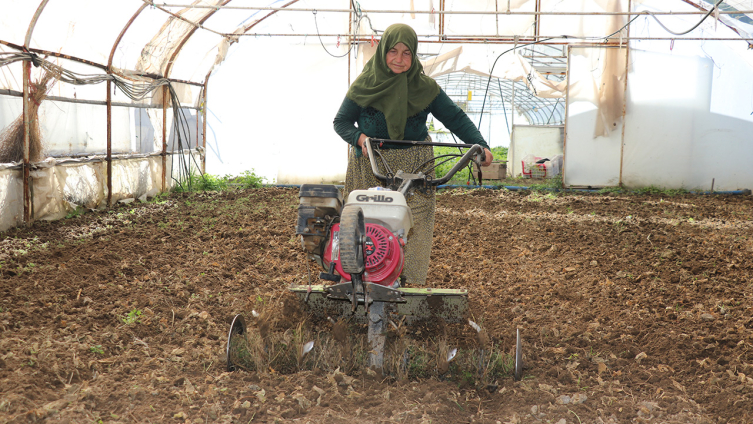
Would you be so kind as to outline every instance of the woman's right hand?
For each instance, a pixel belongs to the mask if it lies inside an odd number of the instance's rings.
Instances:
[[[366,142],[368,138],[365,134],[361,134],[359,137],[357,144],[361,149],[362,153],[364,157],[368,158],[368,151],[366,146]]]

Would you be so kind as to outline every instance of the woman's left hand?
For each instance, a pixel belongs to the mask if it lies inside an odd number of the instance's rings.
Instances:
[[[484,150],[485,154],[485,159],[482,163],[481,165],[484,166],[488,166],[492,163],[493,159],[493,156],[490,150],[485,148]]]

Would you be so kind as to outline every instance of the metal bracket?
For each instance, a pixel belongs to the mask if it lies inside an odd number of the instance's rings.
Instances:
[[[405,317],[406,324],[411,324],[417,320],[428,319],[441,319],[447,322],[462,322],[468,307],[468,291],[464,289],[414,288],[404,288],[394,289],[371,283],[369,297],[369,301],[380,302],[388,302],[395,305],[397,315]],[[352,286],[350,281],[328,286],[312,284],[309,301],[305,305],[308,310],[315,315],[323,317],[330,316],[343,316],[352,314]],[[294,284],[288,288],[303,301],[308,292],[308,286]],[[359,312],[365,313],[363,293],[361,289],[356,291]],[[356,313],[353,318],[358,322],[365,322],[364,315]]]
[[[362,287],[368,287],[368,297],[370,301],[376,301],[402,303],[406,302],[399,290],[386,287],[381,285],[368,282],[363,282]],[[324,290],[327,294],[327,298],[341,300],[352,300],[353,286],[351,282],[346,282],[325,287]],[[363,304],[365,297],[364,289],[357,289],[356,294],[359,303]]]

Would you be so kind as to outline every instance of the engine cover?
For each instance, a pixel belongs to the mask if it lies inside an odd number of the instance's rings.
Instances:
[[[404,263],[404,254],[400,238],[383,226],[375,223],[365,223],[364,260],[365,264],[364,281],[391,287],[402,271]],[[350,275],[344,272],[340,263],[339,246],[340,223],[332,225],[330,239],[327,243],[322,260],[328,268],[330,262],[335,262],[335,268],[342,278],[347,281],[351,280]]]

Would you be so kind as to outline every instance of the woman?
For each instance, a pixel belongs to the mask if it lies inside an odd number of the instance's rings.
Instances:
[[[398,140],[430,140],[426,122],[429,113],[441,121],[444,126],[460,137],[465,143],[483,145],[486,156],[483,166],[491,164],[492,154],[482,136],[467,116],[446,94],[433,79],[423,74],[423,68],[417,57],[417,35],[409,25],[395,24],[386,29],[375,53],[348,91],[334,122],[335,131],[354,148],[350,150],[345,186],[345,197],[353,190],[379,186],[380,182],[374,176],[367,155],[365,141],[368,137]],[[427,274],[434,227],[435,193],[433,189],[426,192],[417,191],[406,199],[412,211],[414,224],[408,236],[405,265],[402,284],[424,285]],[[384,145],[381,149],[382,155],[393,171],[401,170],[410,172],[421,164],[433,159],[433,147],[427,146]]]

